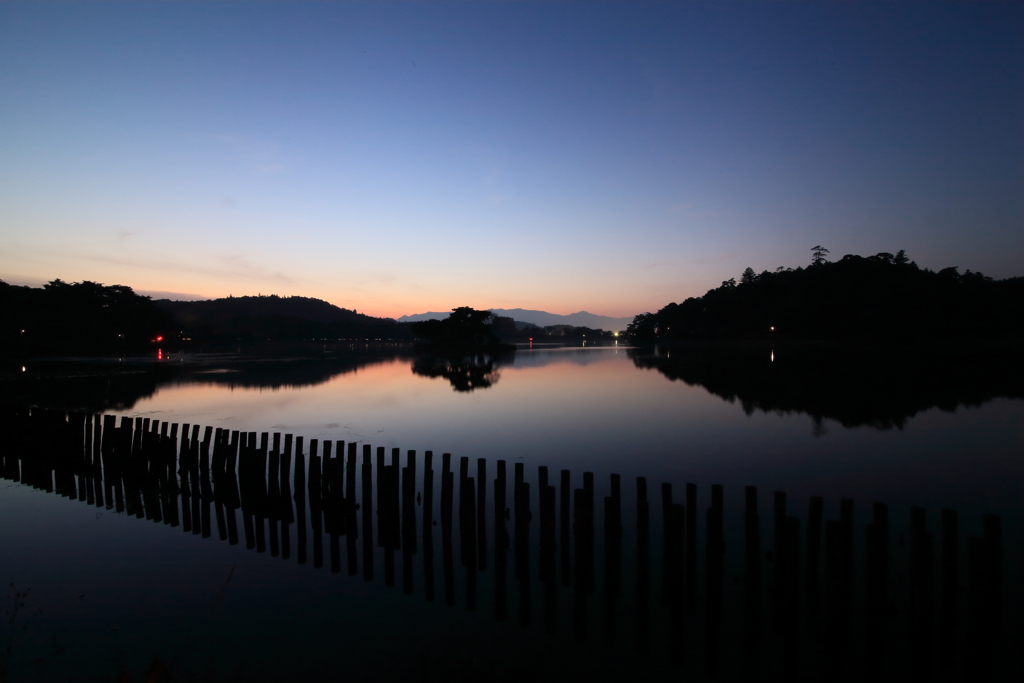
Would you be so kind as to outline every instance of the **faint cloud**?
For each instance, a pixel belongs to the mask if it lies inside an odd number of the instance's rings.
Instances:
[[[135,231],[126,231],[124,232],[120,232],[117,236],[119,240],[123,240],[129,237],[136,235],[138,233]]]

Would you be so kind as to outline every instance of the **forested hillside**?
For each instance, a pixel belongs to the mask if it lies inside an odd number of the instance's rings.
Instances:
[[[748,267],[738,282],[732,278],[702,296],[667,305],[657,312],[637,315],[627,332],[635,340],[660,340],[770,335],[807,338],[909,337],[975,337],[1024,335],[1024,277],[997,281],[976,272],[951,267],[934,272],[910,261],[902,250],[897,254],[881,253],[868,257],[849,255],[834,263],[825,261],[823,249],[808,268],[783,268],[758,274]]]

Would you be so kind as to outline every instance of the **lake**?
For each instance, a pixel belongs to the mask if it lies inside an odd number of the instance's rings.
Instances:
[[[32,448],[6,449],[0,506],[3,585],[28,592],[14,625],[8,680],[112,680],[122,674],[160,680],[290,680],[304,675],[368,679],[497,680],[655,679],[684,670],[693,679],[739,680],[751,665],[765,678],[799,670],[811,678],[832,670],[836,680],[905,676],[925,665],[937,680],[1019,677],[1022,664],[1007,645],[1020,640],[1024,415],[1018,360],[1011,354],[951,347],[887,349],[810,345],[524,347],[498,354],[429,354],[399,346],[352,344],[264,354],[162,354],[158,358],[28,362],[3,381],[9,403],[107,414],[143,430],[153,422],[221,429],[191,466],[181,440],[148,450],[129,444],[82,468],[57,460],[29,476]],[[495,509],[499,461],[505,461],[508,519]],[[445,521],[442,454],[451,454],[452,487]],[[230,446],[238,456],[238,480],[216,461]],[[284,434],[304,437],[284,468]],[[364,480],[377,496],[373,515],[363,516]],[[10,408],[9,429],[30,424],[23,408]],[[942,509],[957,511],[955,528],[939,523]],[[873,640],[880,618],[890,624],[882,645]],[[993,537],[984,514],[998,516],[998,542]],[[978,644],[993,637],[1003,645],[995,654]],[[636,477],[645,477],[648,506],[643,505]],[[885,592],[871,583],[883,566]],[[998,548],[998,570],[983,562]],[[756,487],[756,517],[750,517],[751,492]],[[994,575],[1000,592],[983,592]]]

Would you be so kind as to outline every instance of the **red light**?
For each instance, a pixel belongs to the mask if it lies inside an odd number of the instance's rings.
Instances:
[[[163,341],[163,337],[161,336],[157,336],[156,339],[157,342]]]

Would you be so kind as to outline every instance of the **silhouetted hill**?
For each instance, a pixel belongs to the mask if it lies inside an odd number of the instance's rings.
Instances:
[[[131,287],[120,285],[107,286],[93,282],[68,283],[56,279],[39,288],[16,286],[0,281],[0,349],[4,354],[26,356],[61,354],[123,353],[145,348],[155,339],[173,329],[173,322],[170,316],[147,297],[135,294]]]
[[[627,318],[617,318],[589,313],[584,311],[567,315],[554,314],[543,311],[519,309],[488,309],[497,316],[513,318],[517,323],[528,323],[539,327],[558,326],[584,327],[614,331],[625,330],[631,319]],[[429,320],[443,320],[449,316],[450,312],[428,312],[419,314],[402,316],[398,318],[398,322],[415,322]]]
[[[355,338],[362,339],[410,339],[408,326],[400,325],[391,319],[371,317],[313,298],[294,296],[261,295],[255,296],[232,297],[202,301],[179,301],[159,300],[154,303],[163,310],[171,314],[179,326],[182,337],[199,342],[249,342]]]
[[[918,267],[901,252],[895,256],[884,252],[867,258],[849,254],[833,264],[821,259],[809,268],[785,269],[757,274],[748,267],[738,283],[732,278],[703,296],[669,304],[656,313],[638,314],[627,331],[636,340],[660,340],[772,335],[804,338],[923,337],[970,337],[1019,336],[1024,334],[1024,277],[998,281],[967,269],[962,275],[955,266],[935,272]]]

